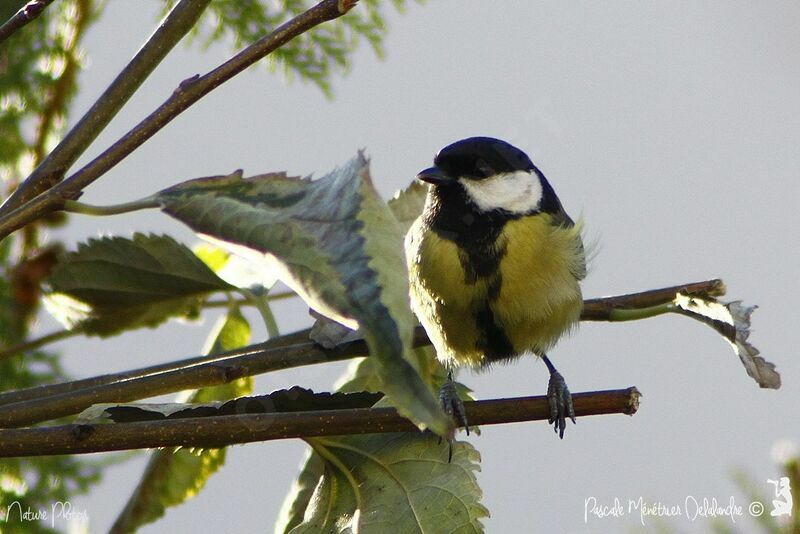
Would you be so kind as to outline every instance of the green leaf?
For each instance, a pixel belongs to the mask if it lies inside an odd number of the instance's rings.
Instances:
[[[306,532],[358,532],[362,533],[407,532],[482,532],[481,518],[488,516],[488,511],[480,502],[481,492],[474,475],[479,468],[480,455],[469,443],[454,442],[452,462],[448,463],[448,447],[431,434],[404,433],[308,439],[313,448],[324,460],[324,475],[319,481],[304,512],[303,521],[289,531],[295,534]],[[286,526],[297,522],[291,519]]]
[[[400,226],[372,185],[366,159],[360,154],[347,164],[318,180],[291,178],[282,173],[260,175],[244,179],[240,173],[192,180],[162,191],[156,195],[164,211],[187,224],[197,232],[263,253],[277,264],[282,280],[300,295],[315,310],[352,328],[360,327],[373,357],[379,364],[383,390],[403,415],[439,434],[449,434],[453,423],[443,412],[431,391],[418,374],[410,347],[415,322],[408,305],[408,284]]]
[[[116,532],[131,532],[146,524],[154,521],[164,515],[166,508],[177,505],[194,496],[203,488],[208,478],[222,466],[225,460],[226,449],[206,449],[199,451],[180,450],[162,450],[152,453],[141,480],[112,528]],[[250,325],[237,309],[233,309],[220,324],[211,339],[209,354],[233,349],[246,345],[250,338]],[[246,377],[223,385],[198,390],[191,394],[189,402],[198,403],[229,399],[250,393],[253,386],[253,377]]]
[[[321,457],[310,449],[302,463],[303,467],[297,479],[292,486],[284,501],[276,522],[274,532],[278,534],[287,533],[303,522],[305,512],[319,482],[321,477],[325,472],[325,464]]]
[[[388,32],[384,19],[386,15],[386,3],[378,0],[362,0],[358,8],[351,11],[345,16],[316,27],[296,37],[273,52],[269,57],[268,67],[272,70],[280,70],[288,81],[297,78],[317,85],[327,96],[331,96],[331,78],[336,72],[347,73],[356,48],[361,40],[366,40],[378,57],[383,58],[383,42]],[[311,7],[315,2],[304,0],[286,0],[279,3],[260,0],[217,0],[208,7],[205,21],[196,25],[196,31],[202,34],[206,45],[222,38],[240,48],[261,38],[268,32]],[[394,1],[394,7],[400,12],[404,3]]]
[[[301,523],[317,486],[328,484],[323,478],[331,475],[335,472],[325,469],[325,464],[319,455],[312,451],[307,456],[302,469],[285,500],[275,528],[276,533],[285,533]],[[343,392],[379,391],[380,387],[379,375],[373,358],[359,358],[351,361],[347,371],[337,384],[336,391]],[[435,357],[435,350],[430,346],[414,349],[423,377],[429,382],[440,386],[447,374],[445,369]],[[469,389],[458,382],[456,386],[459,396],[464,400],[474,400]],[[388,445],[395,441],[395,436],[391,434],[374,435],[376,440],[384,439]],[[380,399],[374,406],[385,405],[384,399]],[[378,458],[383,458],[383,452],[374,455]],[[380,451],[391,451],[393,447],[389,447]],[[472,427],[472,431],[478,431],[477,427]]]
[[[56,318],[69,328],[78,328],[91,335],[109,336],[131,329],[145,326],[154,327],[172,317],[196,317],[200,304],[209,293],[234,288],[213,273],[191,250],[167,236],[135,234],[132,240],[119,237],[94,238],[79,246],[77,252],[69,253],[56,267],[48,280],[51,290],[46,299],[46,305]]]
[[[428,186],[419,181],[414,180],[406,189],[397,191],[392,199],[388,201],[388,205],[397,220],[401,226],[401,230],[403,234],[407,233],[410,227],[417,218],[421,215],[427,194]]]

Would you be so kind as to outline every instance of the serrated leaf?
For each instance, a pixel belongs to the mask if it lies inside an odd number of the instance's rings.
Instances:
[[[324,475],[319,481],[305,510],[302,522],[290,530],[293,534],[308,532],[357,532],[364,533],[403,532],[483,532],[481,518],[488,516],[488,511],[480,502],[481,492],[474,473],[479,469],[480,454],[467,442],[454,442],[452,461],[448,463],[448,446],[429,433],[401,433],[309,439],[315,450],[324,460]]]
[[[416,371],[410,351],[414,320],[408,305],[408,284],[402,245],[403,237],[398,223],[371,183],[367,160],[360,154],[347,164],[318,180],[291,178],[282,173],[260,175],[245,179],[239,171],[230,175],[191,180],[156,194],[164,211],[200,233],[261,252],[274,261],[282,280],[304,298],[311,308],[352,328],[360,327],[373,357],[379,362],[382,388],[402,414],[440,434],[448,434],[453,424],[442,410],[431,391]]]
[[[285,500],[275,528],[275,534],[282,534],[288,532],[302,521],[317,485],[329,483],[321,480],[324,476],[330,476],[332,472],[324,470],[325,464],[316,452],[310,452],[307,456],[300,473]],[[340,392],[380,391],[380,381],[374,358],[359,358],[351,361],[348,369],[338,381],[335,389]],[[423,376],[430,383],[441,385],[447,376],[447,372],[435,356],[435,350],[430,346],[413,349]],[[457,392],[463,400],[474,400],[469,389],[462,384],[456,383]],[[375,406],[386,405],[385,398],[377,402]],[[387,441],[393,439],[392,435],[383,434]],[[473,431],[479,433],[478,427],[472,427]]]
[[[68,253],[56,267],[48,279],[51,290],[46,299],[46,305],[53,315],[68,328],[78,328],[90,335],[110,336],[131,329],[145,326],[154,327],[172,317],[191,317],[196,315],[203,299],[211,292],[232,289],[186,247],[167,236],[145,235],[136,233],[132,239],[118,237],[106,237],[79,244],[77,252]]]
[[[225,448],[190,451],[185,449],[171,450],[162,449],[152,453],[141,480],[112,528],[116,532],[131,532],[146,524],[154,521],[164,515],[166,508],[180,504],[198,493],[205,485],[209,477],[224,464],[226,453]],[[250,338],[250,325],[237,309],[233,309],[212,334],[208,353],[215,353],[233,349],[246,345]],[[246,377],[223,385],[200,389],[191,394],[189,402],[205,403],[237,397],[252,392],[253,377]]]
[[[743,306],[740,300],[722,304],[713,298],[678,293],[673,301],[677,312],[698,320],[712,327],[730,343],[744,366],[748,375],[756,381],[761,388],[779,389],[781,385],[781,376],[775,369],[775,365],[761,357],[758,349],[748,342],[750,332],[750,316],[757,306]]]

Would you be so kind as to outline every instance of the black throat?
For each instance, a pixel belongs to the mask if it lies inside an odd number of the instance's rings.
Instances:
[[[462,187],[457,184],[436,185],[429,193],[430,197],[424,215],[425,221],[435,233],[442,238],[453,242],[458,246],[467,283],[473,283],[479,278],[498,276],[499,263],[506,251],[506,245],[498,239],[506,223],[522,216],[501,210],[482,211],[471,201]]]

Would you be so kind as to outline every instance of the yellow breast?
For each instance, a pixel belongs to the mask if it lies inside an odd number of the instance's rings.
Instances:
[[[479,347],[481,336],[485,336],[476,317],[482,310],[491,309],[495,324],[505,333],[516,355],[530,351],[538,353],[548,350],[562,334],[576,324],[581,311],[582,299],[578,283],[585,271],[583,250],[580,237],[580,225],[568,228],[553,225],[548,214],[538,214],[507,222],[498,239],[498,248],[505,251],[499,262],[499,268],[494,275],[467,282],[463,265],[464,254],[454,242],[441,237],[417,220],[405,240],[409,270],[412,307],[428,333],[441,360],[451,364],[477,366],[486,363],[484,350]]]

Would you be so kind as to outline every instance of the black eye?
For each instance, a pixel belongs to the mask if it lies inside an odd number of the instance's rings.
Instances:
[[[475,173],[476,177],[481,178],[486,178],[491,176],[495,174],[494,170],[486,161],[482,160],[478,160],[475,165]]]

